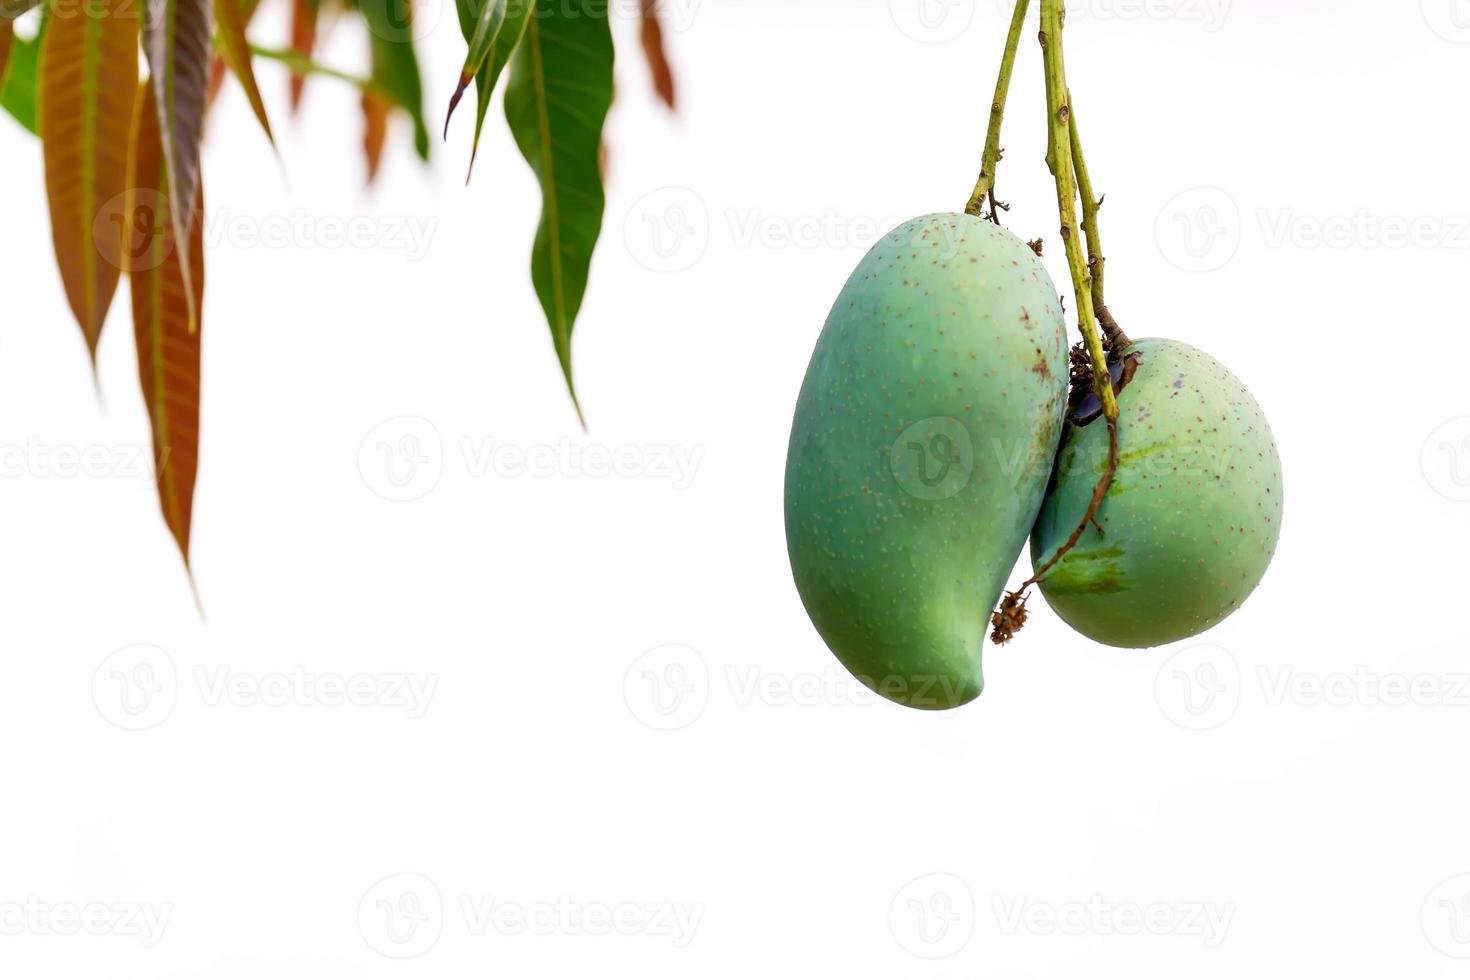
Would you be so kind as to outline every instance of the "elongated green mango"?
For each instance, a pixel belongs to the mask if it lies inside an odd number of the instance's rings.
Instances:
[[[1235,376],[1207,354],[1177,341],[1145,338],[1123,352],[1138,359],[1134,375],[1118,396],[1120,463],[1096,518],[1104,533],[1092,526],[1040,584],[1049,605],[1075,629],[1100,643],[1123,648],[1153,647],[1185,639],[1211,628],[1235,611],[1256,588],[1272,559],[1280,531],[1283,505],[1281,464],[1269,424],[1254,398]],[[1108,428],[1100,418],[1085,425],[1067,424],[1054,481],[1034,530],[1030,550],[1038,568],[1055,555],[1081,521],[1108,457]]]
[[[789,447],[785,485],[785,513],[789,555],[798,591],[817,630],[842,663],[868,687],[891,700],[916,708],[946,709],[970,702],[983,690],[981,655],[989,619],[1039,510],[1060,438],[1065,411],[1068,368],[1065,326],[1057,290],[1038,258],[1022,241],[990,222],[966,215],[942,214],[913,219],[884,238],[861,261],[839,296],[820,336],[799,396]]]

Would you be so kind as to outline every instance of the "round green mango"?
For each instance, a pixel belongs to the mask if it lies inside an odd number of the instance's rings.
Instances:
[[[1190,638],[1216,625],[1238,608],[1259,584],[1273,556],[1281,526],[1283,495],[1280,459],[1268,422],[1254,398],[1235,376],[1208,354],[1166,338],[1134,342],[1123,354],[1139,358],[1132,378],[1118,395],[1120,464],[1096,518],[1102,533],[1093,526],[1039,585],[1048,603],[1069,625],[1093,640],[1115,647],[1146,648]],[[1038,569],[1055,554],[1080,524],[1108,458],[1107,424],[1099,417],[1083,426],[1068,420],[1054,478],[1032,536],[1030,552]]]
[[[868,687],[892,701],[922,709],[950,709],[975,699],[983,688],[981,656],[988,620],[1040,507],[1065,420],[1068,365],[1065,326],[1057,290],[1029,246],[991,222],[960,213],[915,218],[882,239],[861,261],[836,301],[815,348],[800,394],[789,446],[785,483],[785,514],[789,556],[798,591],[817,630],[842,663]]]

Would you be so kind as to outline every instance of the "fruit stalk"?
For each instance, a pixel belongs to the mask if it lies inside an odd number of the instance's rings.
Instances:
[[[1067,95],[1069,111],[1069,139],[1074,171],[1077,181],[1082,203],[1082,227],[1086,235],[1091,286],[1094,309],[1108,342],[1108,349],[1117,355],[1130,344],[1131,340],[1110,313],[1105,303],[1104,288],[1105,257],[1102,249],[1098,214],[1102,201],[1095,195],[1082,147],[1076,114],[1069,91]]]
[[[992,641],[998,644],[1007,643],[1026,622],[1025,606],[1029,589],[1041,581],[1080,541],[1088,526],[1094,522],[1119,464],[1118,407],[1106,357],[1095,316],[1092,273],[1077,231],[1078,172],[1073,152],[1073,131],[1069,93],[1066,82],[1062,37],[1064,0],[1040,0],[1042,25],[1040,37],[1044,56],[1049,137],[1047,161],[1056,183],[1061,224],[1060,232],[1065,248],[1095,392],[1099,400],[1109,432],[1109,458],[1103,474],[1096,485],[1084,517],[1065,544],[1016,591],[1008,593],[992,618]],[[1096,203],[1092,197],[1088,178],[1091,224],[1096,229]]]
[[[1064,245],[1076,297],[1080,329],[1083,335],[1092,370],[1094,389],[1102,406],[1104,417],[1111,421],[1116,420],[1118,411],[1103,347],[1095,317],[1091,273],[1077,231],[1077,207],[1078,184],[1072,151],[1069,96],[1066,82],[1062,38],[1062,0],[1041,0],[1042,28],[1040,37],[1044,56],[1049,128],[1048,165],[1055,178],[1061,223],[1060,232]]]
[[[1005,108],[1019,44],[1029,6],[1029,0],[1017,0],[1005,47],[994,97],[991,106],[987,137],[982,157],[982,167],[977,184],[966,208],[966,213],[981,217],[983,206],[988,199],[990,207],[989,219],[999,224],[998,212],[1006,207],[996,200],[994,191],[998,164],[1002,154],[1000,140]]]

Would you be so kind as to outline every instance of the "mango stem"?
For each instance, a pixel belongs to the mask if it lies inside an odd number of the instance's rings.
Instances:
[[[1074,168],[1082,203],[1082,227],[1086,234],[1088,253],[1088,265],[1091,276],[1091,290],[1095,312],[1108,341],[1108,349],[1116,356],[1121,356],[1123,350],[1131,344],[1131,340],[1107,309],[1104,297],[1104,273],[1106,260],[1102,248],[1098,215],[1102,200],[1095,195],[1082,147],[1075,108],[1068,90],[1069,116],[1069,140]]]
[[[998,165],[1003,152],[1000,143],[1004,114],[1019,43],[1029,6],[1029,0],[1017,0],[1006,42],[994,97],[991,105],[988,131],[982,158],[982,166],[978,181],[965,210],[969,215],[980,216],[987,200],[990,206],[989,219],[999,225],[999,210],[1008,210],[1008,206],[995,199],[995,184]]]
[[[1062,37],[1064,0],[1040,0],[1042,25],[1040,36],[1044,57],[1049,130],[1047,163],[1056,181],[1062,238],[1067,256],[1079,317],[1079,325],[1087,350],[1094,388],[1109,430],[1109,458],[1082,520],[1064,545],[1015,592],[1008,593],[992,618],[992,640],[998,644],[1008,642],[1025,622],[1025,604],[1029,591],[1079,543],[1089,525],[1094,523],[1119,463],[1118,407],[1095,314],[1093,273],[1076,230],[1079,174],[1074,153],[1074,129],[1066,80]],[[1085,202],[1091,201],[1091,224],[1096,227],[1096,202],[1091,198],[1089,177]],[[1099,239],[1093,257],[1101,258]]]

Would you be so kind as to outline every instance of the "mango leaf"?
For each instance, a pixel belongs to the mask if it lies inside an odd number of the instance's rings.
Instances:
[[[0,22],[9,23],[20,17],[40,4],[43,0],[0,0]]]
[[[3,19],[0,23],[0,91],[3,91],[5,76],[15,38],[12,22]]]
[[[468,45],[467,56],[447,110],[444,128],[446,138],[450,120],[465,91],[483,68],[506,20],[507,0],[456,0],[456,7],[462,30]]]
[[[416,149],[422,159],[427,160],[429,155],[429,138],[424,113],[422,84],[419,66],[414,46],[414,28],[410,0],[360,0],[359,7],[369,27],[374,81],[392,94],[392,100],[407,110],[413,119]]]
[[[213,0],[214,15],[218,26],[218,40],[223,59],[240,82],[254,113],[264,130],[269,141],[274,145],[274,138],[255,75],[249,44],[246,37],[246,27],[254,8],[253,3],[248,13],[237,0]]]
[[[122,270],[120,218],[127,177],[126,171],[134,97],[138,84],[138,22],[130,0],[61,0],[41,44],[38,102],[46,184],[55,252],[69,304],[83,332],[94,365],[98,340]]]
[[[40,37],[32,39],[12,36],[8,61],[0,90],[0,105],[22,126],[33,134],[39,135],[37,112],[37,95]]]
[[[535,0],[506,0],[504,23],[491,43],[484,59],[479,65],[475,75],[477,94],[477,110],[471,158],[466,181],[472,173],[490,101],[499,78],[512,55],[523,39],[530,19],[535,9]],[[471,41],[477,28],[477,14],[482,0],[456,0],[462,31],[467,41]],[[463,89],[452,99],[449,112],[451,116]],[[449,123],[446,117],[446,132]]]
[[[195,195],[199,181],[200,151],[213,30],[210,0],[146,0],[143,35],[144,48],[150,68],[162,135],[162,155],[167,172],[171,219],[176,223],[175,236],[178,241],[189,241]],[[187,283],[191,270],[188,263],[181,263],[180,269]],[[186,287],[182,296],[191,303],[195,290]],[[192,323],[197,317],[197,310],[190,309]]]
[[[361,97],[364,125],[363,145],[367,168],[367,182],[370,186],[375,181],[379,170],[388,132],[389,115],[392,108],[391,103],[365,90]]]
[[[290,46],[293,51],[305,58],[310,58],[315,51],[320,5],[320,0],[292,0],[292,16]],[[303,91],[306,75],[298,72],[292,72],[290,79],[290,105],[293,112],[298,111]]]
[[[506,117],[521,152],[538,178],[543,193],[543,210],[532,253],[532,281],[550,325],[553,341],[576,410],[585,425],[572,377],[571,335],[586,289],[592,254],[601,230],[605,202],[599,162],[603,126],[613,98],[613,44],[605,0],[540,0],[517,52],[505,100]]]
[[[640,40],[653,80],[656,93],[661,101],[671,109],[676,108],[676,88],[672,69],[667,56],[658,4],[661,0],[642,0]]]
[[[142,391],[151,422],[154,462],[162,513],[188,568],[193,500],[198,466],[199,441],[201,336],[200,321],[205,280],[202,181],[196,180],[189,221],[177,221],[170,213],[172,198],[156,99],[146,83],[138,90],[129,164],[126,257],[131,286],[132,309]],[[174,233],[181,224],[191,228],[186,258]]]

